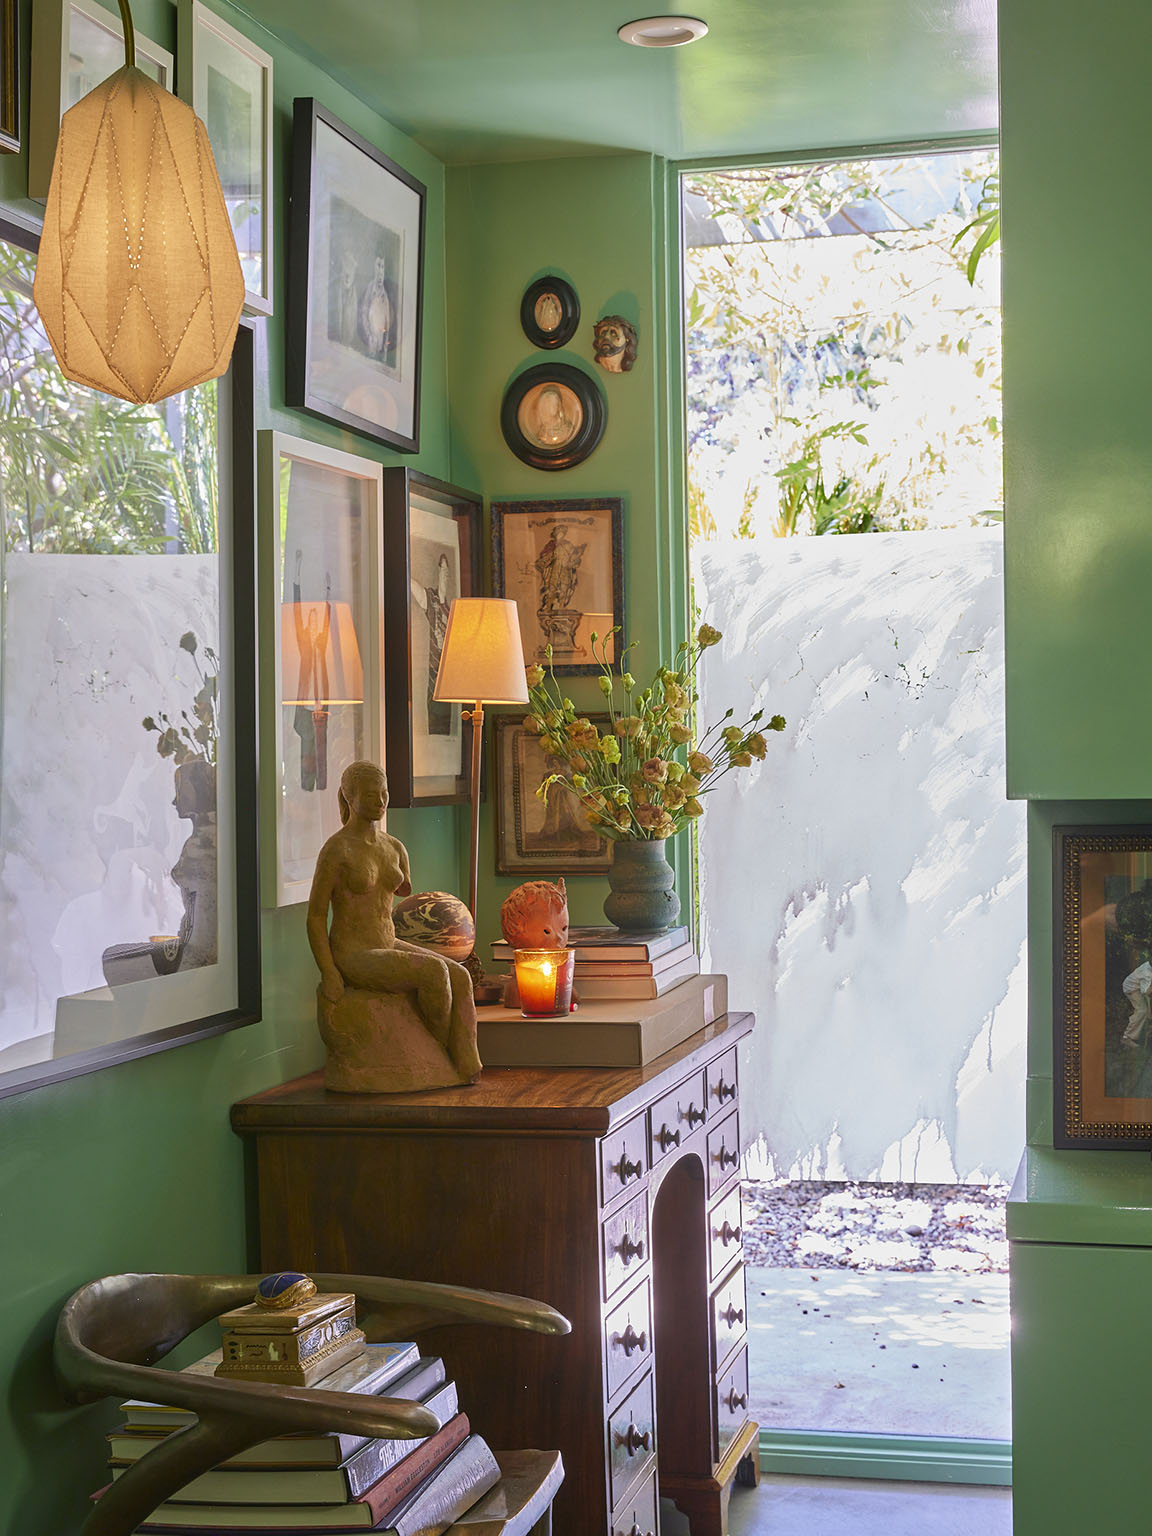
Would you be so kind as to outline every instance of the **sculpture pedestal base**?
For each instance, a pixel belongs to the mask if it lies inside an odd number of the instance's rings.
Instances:
[[[328,1052],[323,1084],[329,1091],[394,1093],[460,1085],[466,1082],[448,1055],[429,1032],[416,1009],[413,994],[404,992],[381,994],[348,987],[339,1003],[333,1004],[317,990],[317,1014],[320,1033]]]

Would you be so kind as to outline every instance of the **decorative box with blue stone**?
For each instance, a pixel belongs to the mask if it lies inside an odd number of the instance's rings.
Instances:
[[[357,1356],[365,1346],[365,1334],[355,1326],[355,1296],[350,1293],[318,1294],[314,1281],[299,1272],[281,1272],[261,1279],[253,1302],[219,1316],[222,1331],[222,1360],[215,1370],[216,1376],[308,1386]]]

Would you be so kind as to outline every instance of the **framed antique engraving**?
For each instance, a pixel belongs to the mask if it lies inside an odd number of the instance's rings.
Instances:
[[[341,776],[348,763],[366,759],[383,764],[381,578],[382,467],[372,461],[273,431],[260,432],[261,613],[264,630],[262,654],[271,660],[262,693],[261,759],[265,784],[262,825],[265,906],[282,906],[307,901],[319,848],[341,825],[337,795]]]
[[[501,429],[508,447],[517,458],[537,469],[555,471],[571,468],[587,459],[601,441],[606,421],[606,406],[598,383],[581,369],[568,364],[548,363],[531,367],[514,379],[507,389],[501,407]]]
[[[569,283],[553,274],[548,274],[529,285],[522,298],[520,312],[521,325],[527,338],[536,346],[545,349],[554,349],[565,345],[575,334],[579,325],[580,307],[576,293]]]
[[[1115,1148],[1152,1146],[1152,827],[1095,827],[1054,828],[1054,1144],[1058,1147]]]
[[[8,495],[39,514],[7,526],[0,642],[0,911],[0,1097],[254,1022],[261,1006],[255,702],[255,469],[253,333],[241,325],[228,376],[153,406],[131,407],[62,380],[30,301],[34,259],[27,234],[0,224],[0,340],[9,370],[34,381],[35,426],[15,444],[0,437],[0,475]],[[135,471],[102,496],[87,459],[60,454],[60,444],[89,444],[98,428],[102,441]],[[182,435],[183,481],[170,479],[174,440]]]
[[[19,46],[20,32],[17,0],[0,0],[0,152],[18,153],[20,148],[19,95],[20,59]]]
[[[385,715],[390,802],[397,807],[467,803],[470,797],[470,728],[463,724],[460,705],[437,702],[432,696],[452,600],[482,594],[480,543],[482,500],[478,495],[401,466],[384,468],[384,535]]]
[[[623,642],[624,610],[623,553],[623,501],[618,498],[496,502],[491,504],[492,594],[517,600],[526,663],[547,664],[550,645],[552,666],[557,674],[596,674],[601,670],[593,652],[593,632],[606,646],[608,664],[617,665]]]
[[[198,0],[179,0],[179,93],[205,123],[237,245],[245,282],[245,311],[270,316],[273,308],[272,265],[273,238],[272,205],[273,171],[272,152],[273,58]]]
[[[535,793],[548,775],[568,772],[562,760],[545,753],[539,736],[524,728],[523,715],[503,714],[494,716],[496,727],[497,827],[496,873],[543,879],[574,874],[606,875],[611,863],[611,844],[588,824],[577,798],[558,785],[552,786],[544,802]],[[588,716],[602,730],[610,718],[604,713]]]
[[[28,197],[46,199],[48,192],[62,114],[125,64],[123,31],[118,9],[107,9],[96,0],[34,0],[32,28],[32,77],[37,85],[30,98],[29,130]],[[170,91],[174,87],[173,55],[135,29],[136,66]]]
[[[426,188],[420,182],[312,98],[297,98],[294,106],[287,332],[287,402],[353,429],[401,451],[415,452],[419,446],[422,291]]]

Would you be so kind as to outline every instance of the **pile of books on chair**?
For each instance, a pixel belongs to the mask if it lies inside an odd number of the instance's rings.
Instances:
[[[291,1434],[259,1443],[187,1484],[138,1528],[143,1532],[298,1532],[378,1531],[404,1536],[447,1530],[500,1481],[501,1469],[484,1440],[472,1432],[441,1358],[420,1356],[415,1343],[365,1344],[352,1360],[308,1384],[318,1390],[376,1394],[422,1404],[438,1418],[442,1428],[425,1439],[391,1439],[344,1433]],[[111,1475],[115,1478],[169,1435],[196,1421],[192,1412],[133,1399],[122,1404],[125,1422],[109,1436]],[[219,1350],[186,1369],[194,1373],[216,1375],[222,1358]]]

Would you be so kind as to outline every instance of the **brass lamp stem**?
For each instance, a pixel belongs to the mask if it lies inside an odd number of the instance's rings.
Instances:
[[[484,713],[482,701],[476,701],[474,710],[462,710],[462,717],[471,723],[472,735],[471,776],[471,817],[470,840],[469,896],[469,908],[475,921],[477,908],[479,819],[482,737]]]
[[[125,63],[127,67],[136,67],[136,52],[134,26],[128,0],[118,0],[123,26],[125,54]]]

